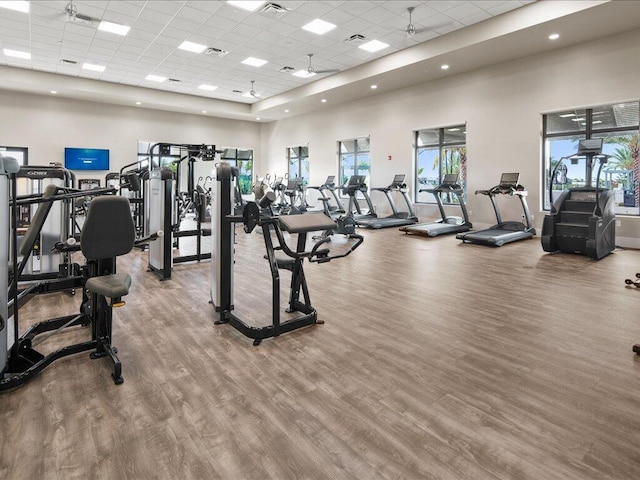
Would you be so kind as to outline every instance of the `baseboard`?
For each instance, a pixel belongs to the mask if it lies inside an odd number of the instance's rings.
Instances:
[[[634,237],[624,237],[616,236],[616,243],[615,241],[617,247],[633,249],[640,249],[640,238]]]

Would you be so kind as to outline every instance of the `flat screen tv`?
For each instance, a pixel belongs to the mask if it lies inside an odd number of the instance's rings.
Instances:
[[[109,149],[70,148],[65,148],[65,168],[72,170],[109,170]]]

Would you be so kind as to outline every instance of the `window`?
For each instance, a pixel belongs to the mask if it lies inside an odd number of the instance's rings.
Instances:
[[[0,147],[0,155],[7,156],[15,158],[22,167],[28,165],[28,148],[24,147],[6,147],[2,146],[4,147]]]
[[[310,171],[308,148],[307,146],[300,146],[298,147],[291,147],[287,148],[288,166],[288,174],[290,179],[298,178],[299,177],[303,179],[303,185],[307,185],[308,183]]]
[[[338,146],[340,158],[339,161],[339,171],[340,185],[346,184],[351,176],[356,175],[364,175],[368,186],[370,171],[370,141],[369,136],[355,139],[340,141]]]
[[[447,127],[422,130],[415,132],[415,202],[420,203],[435,203],[433,194],[426,192],[420,192],[420,190],[433,188],[441,183],[445,174],[457,173],[463,190],[463,196],[466,192],[466,124]],[[458,203],[458,198],[453,195],[441,197],[444,204]]]
[[[246,149],[228,148],[224,147],[221,160],[226,162],[238,168],[239,173],[238,178],[238,184],[241,194],[246,195],[251,194],[251,190],[253,173],[253,149]]]
[[[562,157],[570,156],[576,152],[578,140],[588,138],[603,138],[603,153],[611,156],[603,166],[599,186],[613,190],[617,214],[640,214],[640,192],[638,186],[639,171],[638,152],[639,102],[627,102],[584,109],[575,109],[543,115],[543,187],[544,209],[548,211],[550,207],[548,195],[549,174]],[[553,185],[553,201],[564,189],[584,186],[588,183],[586,162],[581,160],[574,164],[569,161],[563,162],[566,167],[566,183]],[[590,184],[595,186],[599,164],[594,162]]]

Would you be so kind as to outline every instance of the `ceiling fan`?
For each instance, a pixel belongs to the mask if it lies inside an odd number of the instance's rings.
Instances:
[[[310,53],[311,54],[307,54],[309,60],[309,64],[307,70],[307,71],[309,75],[316,74],[320,74],[335,73],[340,71],[338,69],[318,70],[315,69],[312,64],[312,58],[314,54]]]
[[[442,28],[449,25],[453,23],[452,21],[445,22],[435,25],[433,25],[428,28],[420,27],[422,28],[417,28],[412,22],[412,14],[416,7],[408,7],[407,10],[409,14],[409,22],[407,26],[403,30],[407,38],[411,38],[415,36],[424,32],[430,31],[434,31],[436,29]]]
[[[73,0],[70,0],[68,4],[65,7],[63,13],[65,14],[67,22],[73,22],[90,26],[99,21],[98,19],[79,13],[75,4],[74,6]]]
[[[255,81],[256,80],[251,80],[251,89],[248,93],[248,97],[249,96],[256,98],[259,98],[261,95],[255,91],[254,87]]]

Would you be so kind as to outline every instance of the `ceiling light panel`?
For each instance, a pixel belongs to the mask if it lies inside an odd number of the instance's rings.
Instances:
[[[129,31],[131,27],[130,26],[122,25],[115,23],[105,21],[101,21],[98,27],[98,31],[99,30],[123,36],[126,36]]]
[[[336,25],[330,23],[320,19],[316,19],[302,27],[302,29],[306,30],[319,35],[322,35],[336,28]]]
[[[200,44],[187,41],[184,41],[178,48],[182,50],[184,50],[189,51],[195,53],[200,53],[204,52],[207,48],[207,46],[205,45]]]
[[[261,59],[253,57],[249,57],[244,60],[241,63],[252,66],[256,67],[260,67],[268,63],[266,60]]]
[[[10,49],[5,48],[4,50],[3,48],[4,55],[8,57],[12,57],[21,59],[30,60],[31,58],[31,53],[27,52]]]
[[[201,84],[198,88],[202,90],[209,91],[213,91],[217,89],[219,87],[207,84]]]
[[[307,70],[299,70],[294,73],[291,75],[302,78],[307,78],[315,76],[317,74],[314,72],[310,72]]]
[[[82,68],[86,70],[98,72],[102,72],[104,71],[106,67],[101,65],[94,64],[88,63],[83,63]]]
[[[260,8],[260,7],[266,3],[265,1],[227,1],[228,4],[235,7],[248,11],[253,12]]]
[[[29,1],[0,1],[0,7],[3,8],[12,10],[24,13],[29,13]]]
[[[167,80],[167,77],[160,76],[151,74],[150,74],[145,77],[145,80],[161,83]]]
[[[362,49],[369,52],[376,52],[384,49],[389,47],[389,45],[383,42],[376,40],[372,40],[368,42],[358,46],[358,48]]]

